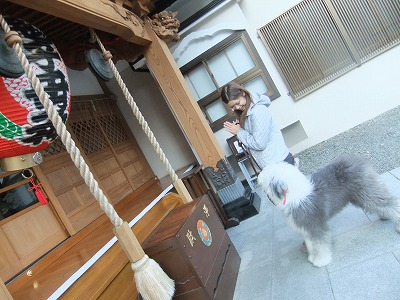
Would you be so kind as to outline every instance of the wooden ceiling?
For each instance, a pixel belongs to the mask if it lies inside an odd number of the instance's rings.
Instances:
[[[84,53],[85,49],[98,48],[98,46],[89,42],[89,31],[87,26],[69,21],[65,19],[44,13],[40,11],[16,4],[15,1],[0,0],[0,14],[5,17],[10,16],[21,19],[40,29],[50,41],[54,43],[65,63],[69,68],[77,70],[82,70],[87,68]],[[145,46],[129,42],[109,32],[96,31],[105,46],[113,55],[113,60],[117,61],[124,59],[128,61],[133,61],[142,53]],[[142,18],[153,13],[159,12],[174,1],[166,1],[158,0],[154,1],[146,0],[136,0],[130,1],[118,0],[108,1],[113,5],[117,4],[126,9],[137,13],[134,15]],[[111,4],[109,10],[113,10]]]

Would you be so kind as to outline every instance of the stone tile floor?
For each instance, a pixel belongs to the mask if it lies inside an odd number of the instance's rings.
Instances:
[[[380,221],[377,216],[367,214],[361,209],[351,206],[347,207],[330,221],[333,237],[333,262],[327,266],[320,268],[314,267],[307,259],[307,254],[302,252],[300,248],[302,241],[301,236],[288,226],[280,212],[267,200],[263,196],[262,191],[256,191],[263,199],[259,214],[241,222],[240,225],[227,230],[230,237],[241,257],[241,264],[235,291],[234,300],[266,300],[270,299],[283,300],[323,300],[327,299],[345,300],[379,300],[400,299],[400,234],[395,231],[395,225],[390,221]],[[384,173],[380,176],[392,193],[400,198],[400,167]]]

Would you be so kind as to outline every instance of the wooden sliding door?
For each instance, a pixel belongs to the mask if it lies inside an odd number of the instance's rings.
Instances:
[[[72,108],[68,122],[68,126],[76,143],[103,191],[114,205],[130,194],[142,185],[152,179],[154,175],[138,145],[127,125],[114,100],[107,98],[97,98],[88,99],[76,97],[72,101]],[[73,164],[63,145],[59,142],[54,143],[46,150],[44,162],[39,166],[48,185],[71,223],[74,231],[79,231],[103,213],[100,207],[81,177],[78,170]]]

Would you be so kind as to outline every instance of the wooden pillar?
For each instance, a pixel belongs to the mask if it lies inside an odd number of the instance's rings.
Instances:
[[[217,141],[209,125],[203,115],[196,101],[193,97],[168,47],[165,42],[158,38],[152,29],[148,21],[146,21],[145,27],[149,36],[151,37],[152,43],[145,49],[144,53],[149,69],[157,81],[164,95],[185,133],[188,139],[204,167],[210,167],[217,168],[217,162],[225,158],[224,152]]]
[[[259,207],[253,206],[253,199],[257,199],[257,203],[260,202],[259,196],[254,193],[247,193],[245,187],[243,186],[227,160],[223,151],[216,139],[197,102],[192,95],[181,72],[178,67],[170,51],[165,42],[158,38],[152,29],[149,21],[145,21],[145,28],[152,41],[150,45],[146,47],[143,53],[146,59],[147,65],[158,83],[165,97],[199,159],[204,168],[204,173],[212,183],[222,203],[230,204],[230,213],[226,213],[225,209],[221,204],[219,199],[211,197],[215,207],[219,209],[220,217],[225,227],[237,226],[241,220],[236,216],[243,216],[243,219],[249,217],[250,213],[253,214],[258,213]]]

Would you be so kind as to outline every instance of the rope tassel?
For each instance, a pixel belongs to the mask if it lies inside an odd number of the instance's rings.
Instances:
[[[40,183],[36,184],[34,179],[31,176],[30,181],[33,187],[28,188],[28,191],[34,191],[35,194],[38,199],[38,201],[42,204],[40,205],[44,205],[48,204],[48,201],[41,188],[42,188],[42,183]]]
[[[137,288],[144,299],[152,299],[167,300],[171,299],[173,295],[175,290],[174,286],[174,282],[169,278],[161,268],[154,260],[151,259],[150,260],[146,254],[141,260],[135,263],[132,263],[132,268],[135,273],[135,279]],[[151,284],[156,283],[158,284]]]
[[[121,226],[114,228],[114,233],[115,233],[131,263],[131,266],[134,272],[135,281],[137,289],[144,299],[159,300],[167,300],[171,299],[174,293],[175,289],[173,280],[169,278],[159,265],[158,263],[148,257],[144,252],[129,226],[128,222],[124,222]]]

